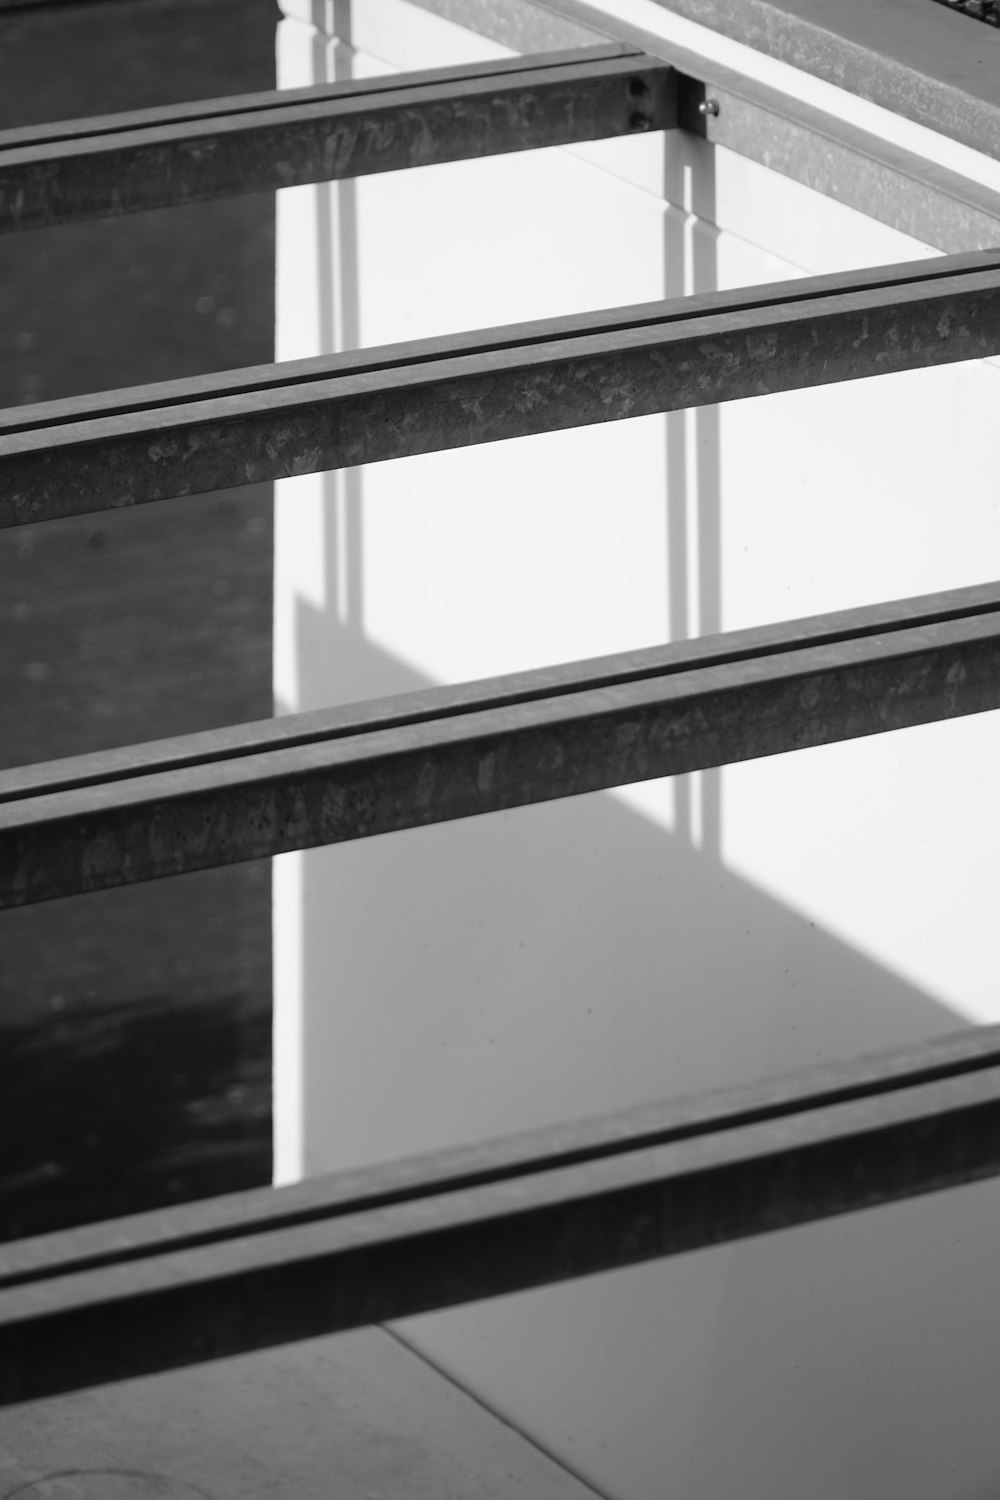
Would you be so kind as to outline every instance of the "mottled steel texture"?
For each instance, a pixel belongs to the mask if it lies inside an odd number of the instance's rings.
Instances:
[[[241,1228],[219,1199],[188,1212],[188,1240],[161,1218],[160,1234],[135,1220],[99,1226],[89,1256],[38,1258],[0,1286],[0,1401],[7,1404],[223,1357],[627,1266],[980,1180],[1000,1172],[1000,1069],[987,1051],[978,1065],[967,1057],[954,1068],[916,1065],[912,1079],[904,1073],[830,1097],[828,1088],[769,1105],[765,1088],[753,1107],[682,1122],[637,1136],[632,1117],[609,1117],[599,1144],[570,1146],[561,1129],[537,1132],[534,1151],[505,1158],[503,1143],[466,1153],[466,1171],[448,1176],[448,1152],[401,1164],[312,1184],[312,1205],[296,1203],[295,1189],[273,1192],[271,1214]]]
[[[945,4],[951,9],[980,20],[994,27],[1000,27],[1000,0],[939,0],[939,3]]]
[[[476,683],[466,704],[459,691],[443,704],[432,693],[345,710],[326,734],[288,718],[268,735],[250,726],[248,750],[241,754],[232,730],[197,737],[197,748],[178,739],[127,768],[58,762],[0,786],[0,908],[454,819],[950,718],[1000,707],[1000,600],[989,589],[955,596],[934,596],[899,606],[894,624],[886,625],[885,609],[816,617],[800,630],[754,632],[636,654],[625,672],[615,658],[598,660],[553,686],[551,671]]]
[[[74,122],[56,135],[53,127],[33,127],[0,135],[0,230],[24,229],[247,193],[668,128],[677,124],[672,69],[615,45],[343,85],[215,102],[204,108],[175,106],[95,121]]]
[[[0,525],[12,525],[313,472],[998,354],[1000,350],[1000,252],[893,268],[734,292],[436,340],[331,358],[326,380],[283,370],[236,372],[211,383],[220,394],[205,400],[184,399],[189,383],[160,387],[156,406],[142,389],[95,398],[90,410],[108,414],[86,418],[87,398],[0,414]]]

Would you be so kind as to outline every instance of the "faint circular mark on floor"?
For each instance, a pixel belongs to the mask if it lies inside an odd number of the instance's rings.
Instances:
[[[49,1473],[18,1485],[3,1496],[3,1500],[215,1500],[209,1492],[190,1482],[154,1472],[120,1469],[67,1469]]]

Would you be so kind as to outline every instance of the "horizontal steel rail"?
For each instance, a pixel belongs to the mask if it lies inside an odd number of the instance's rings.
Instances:
[[[991,1027],[895,1053],[720,1094],[670,1103],[320,1179],[295,1187],[222,1198],[14,1244],[0,1279],[0,1403],[11,1403],[195,1363],[627,1266],[978,1180],[1000,1171],[1000,1029]]]
[[[253,95],[0,132],[0,231],[26,229],[234,195],[664,129],[677,125],[674,70],[627,47],[614,45],[289,91]]]
[[[1000,156],[1000,81],[993,36],[980,26],[953,25],[926,0],[894,0],[891,22],[887,24],[886,11],[867,0],[839,0],[833,9],[825,0],[791,3],[780,0],[743,0],[736,6],[729,0],[657,0],[663,7],[813,75],[993,158]],[[571,24],[590,26],[601,34],[656,51],[669,45],[643,28],[612,15],[588,0],[543,0],[544,7]],[[468,6],[466,24],[474,25],[480,9]]]
[[[345,354],[18,408],[0,413],[0,527],[532,434],[1000,354],[1000,250],[546,320]]]
[[[0,775],[0,907],[8,907],[459,818],[1000,708],[1000,585],[993,584],[616,656],[243,726],[25,768]]]
[[[190,103],[0,132],[0,232],[268,188],[324,179],[331,151],[338,162],[334,177],[425,164],[444,149],[472,156],[531,147],[538,131],[557,129],[554,69],[576,70],[583,87],[561,143],[680,125],[950,253],[1000,243],[999,195],[824,113],[627,23],[615,22],[621,40],[496,62]],[[520,110],[525,118],[490,124],[480,92],[493,79],[504,86],[508,110]],[[618,59],[627,64],[627,94],[614,96],[598,65]],[[446,84],[452,89],[416,135],[419,111],[429,112],[430,92]],[[530,105],[531,91],[540,87],[550,94],[542,111]],[[658,70],[650,92],[644,92],[644,64]],[[466,86],[477,91],[467,111],[457,91]],[[712,94],[713,113],[698,112],[707,90]],[[403,95],[417,103],[402,117]],[[398,113],[384,115],[394,94]],[[449,122],[447,108],[463,115]],[[267,131],[276,153],[267,151]]]
[[[717,84],[697,89],[697,103],[710,99],[712,107],[699,114],[696,107],[681,118],[681,126],[828,197],[948,254],[1000,245],[1000,194],[808,105],[784,99],[777,92],[741,79],[738,86]]]
[[[574,0],[547,0],[547,12],[558,11],[570,26],[581,21],[598,26],[610,38],[667,62],[679,71],[678,126],[855,209],[948,254],[1000,244],[1000,193],[885,139],[718,62],[714,57],[679,45],[641,27]],[[699,108],[710,99],[711,109]]]

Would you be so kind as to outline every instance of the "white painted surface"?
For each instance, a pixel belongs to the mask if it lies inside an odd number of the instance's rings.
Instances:
[[[279,1180],[758,1076],[1000,1018],[994,958],[997,716],[989,716],[290,857],[275,861],[276,1141]],[[297,710],[980,581],[996,574],[1000,511],[992,422],[1000,372],[982,365],[921,372],[286,481],[276,509],[276,693],[280,708]],[[409,1323],[407,1335],[611,1496],[861,1500],[894,1492],[915,1500],[990,1494],[970,1487],[1000,1475],[992,1412],[1000,1395],[995,1286],[996,1188],[987,1186],[753,1243]],[[279,217],[279,358],[921,256],[930,250],[729,153],[674,135],[433,168],[283,194]],[[354,47],[329,44],[300,20],[282,23],[285,83],[498,56],[503,50],[399,0],[367,0],[354,8]]]

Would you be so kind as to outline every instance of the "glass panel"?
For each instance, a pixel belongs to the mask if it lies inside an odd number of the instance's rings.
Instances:
[[[0,913],[0,1239],[270,1180],[270,865],[263,862]],[[16,766],[270,715],[271,707],[271,487],[262,487],[0,531],[0,767]]]
[[[268,1183],[271,1179],[271,1058],[270,867],[258,862],[0,912],[0,1141],[0,1241]]]

